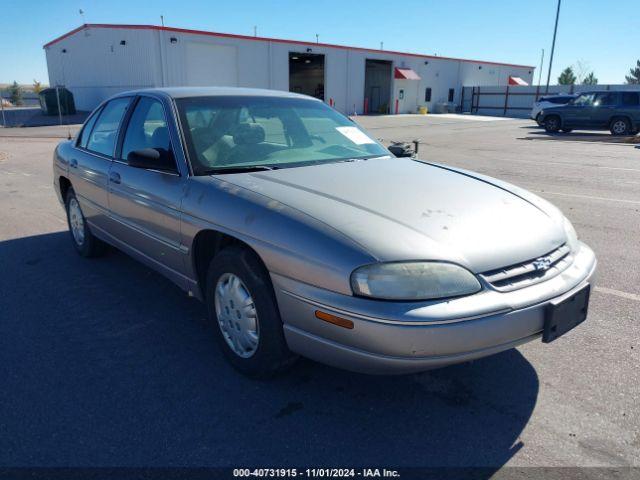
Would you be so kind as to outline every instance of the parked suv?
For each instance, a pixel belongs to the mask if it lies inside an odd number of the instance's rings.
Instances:
[[[543,126],[540,122],[540,112],[548,108],[559,106],[564,106],[577,96],[574,94],[556,94],[554,95],[542,97],[535,102],[533,106],[531,111],[530,118],[536,121],[539,125]]]
[[[636,134],[640,128],[640,92],[632,91],[603,91],[599,92],[584,92],[564,106],[546,108],[540,112],[540,122],[547,132],[553,133],[561,130],[567,133],[575,129],[609,129],[613,135],[629,135]]]

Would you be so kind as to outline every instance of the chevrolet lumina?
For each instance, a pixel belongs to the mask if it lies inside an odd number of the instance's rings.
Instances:
[[[165,88],[122,93],[106,101],[92,113],[75,139],[62,142],[55,150],[53,165],[55,190],[66,209],[72,242],[80,256],[102,255],[109,243],[164,275],[206,304],[214,337],[230,363],[248,376],[269,376],[287,367],[300,355],[344,369],[381,374],[414,372],[484,357],[538,338],[550,342],[585,320],[597,262],[591,249],[579,241],[570,222],[550,203],[518,187],[473,172],[411,158],[396,158],[357,124],[318,100],[292,93],[234,88]]]

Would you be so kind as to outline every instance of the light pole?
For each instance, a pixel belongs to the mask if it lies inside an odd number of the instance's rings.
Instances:
[[[541,58],[540,68],[539,73],[538,85],[541,85],[541,79],[543,66],[544,58],[544,49],[542,49]]]
[[[558,0],[556,16],[551,50],[549,64],[548,74],[545,93],[548,93],[550,80],[551,72],[553,61],[555,45],[557,30],[560,10],[561,0]]]

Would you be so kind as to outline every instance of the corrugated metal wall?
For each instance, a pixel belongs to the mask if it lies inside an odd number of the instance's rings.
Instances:
[[[368,51],[321,45],[208,35],[144,28],[107,28],[89,27],[46,47],[50,85],[66,85],[74,93],[78,109],[92,109],[102,100],[122,90],[157,86],[216,85],[264,88],[288,91],[289,87],[289,52],[311,52],[325,55],[325,101],[332,101],[338,110],[350,114],[363,112],[364,98],[365,59],[391,60],[394,67],[411,68],[421,77],[421,81],[403,81],[402,87],[406,96],[399,113],[415,112],[419,106],[426,106],[432,110],[436,104],[447,102],[450,87],[455,89],[454,104],[460,104],[462,85],[504,85],[511,74],[530,82],[533,76],[533,69],[529,67],[515,67],[441,58],[419,57],[381,51]],[[431,102],[425,102],[424,92],[427,87],[432,89]],[[392,93],[397,97],[400,86],[392,79]]]
[[[137,88],[146,88],[158,85],[161,73],[158,43],[153,30],[109,29],[95,28],[79,32],[46,49],[50,85],[65,85],[73,92],[77,108],[84,110],[91,110],[102,100],[121,91]]]

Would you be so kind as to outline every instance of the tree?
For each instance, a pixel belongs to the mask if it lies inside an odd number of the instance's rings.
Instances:
[[[558,78],[558,84],[561,85],[574,85],[576,81],[576,77],[573,71],[572,67],[567,67],[567,68],[563,70],[561,74]]]
[[[640,60],[638,60],[636,65],[635,67],[630,69],[630,75],[625,76],[627,85],[628,84],[640,84]]]
[[[9,86],[9,90],[10,100],[13,105],[18,106],[23,105],[22,96],[22,89],[20,85],[15,81]]]
[[[572,65],[572,69],[576,77],[576,83],[582,83],[587,76],[591,70],[588,62],[582,59],[576,61],[574,65]]]
[[[589,73],[583,78],[582,83],[584,85],[594,85],[598,84],[598,80],[595,76],[594,72],[593,71]]]
[[[41,90],[42,92],[42,87],[41,82],[38,81],[34,79],[33,82],[33,89],[34,93],[38,94]]]

